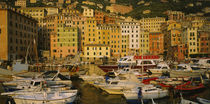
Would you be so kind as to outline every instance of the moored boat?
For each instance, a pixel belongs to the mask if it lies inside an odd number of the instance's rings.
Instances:
[[[17,95],[13,96],[13,98],[16,104],[68,104],[66,103],[70,104],[74,104],[73,103],[76,98],[77,92],[77,90],[68,90],[70,91],[65,91],[47,92],[31,93]]]

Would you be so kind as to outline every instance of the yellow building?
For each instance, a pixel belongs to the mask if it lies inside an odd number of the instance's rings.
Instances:
[[[169,34],[168,33],[171,42],[171,46],[177,46],[181,44],[182,40],[182,36],[181,23],[174,21],[169,21],[168,24],[167,30]]]
[[[20,8],[19,10],[24,13],[29,15],[34,18],[38,21],[39,21],[44,18],[47,14],[47,12],[44,7],[29,7],[25,8]]]
[[[110,47],[106,45],[102,44],[88,44],[84,46],[84,55],[82,56],[82,60],[88,62],[86,61],[90,62],[94,62],[100,60],[100,58],[106,58],[104,57],[109,58],[110,58]]]
[[[45,7],[46,12],[47,10],[47,15],[51,15],[58,14],[59,11],[57,7]]]
[[[28,50],[28,56],[29,56],[33,59],[35,58],[36,52],[34,51],[37,51],[37,47],[34,47],[38,44],[33,41],[37,42],[38,34],[38,28],[37,21],[32,18],[26,16],[17,11],[14,11],[10,9],[6,8],[0,8],[0,21],[1,19],[0,26],[0,60],[6,60],[10,61],[18,59],[24,59],[27,53],[27,48]]]
[[[98,36],[96,35],[98,35],[97,30],[97,24],[96,26],[97,23],[95,19],[96,18],[91,18],[93,17],[89,18],[86,18],[85,26],[84,37],[85,35],[85,40],[84,45],[87,44],[98,44],[99,42]]]
[[[110,46],[111,54],[112,58],[113,57],[119,58],[121,56],[122,50],[121,51],[122,43],[122,38],[120,26],[119,26],[115,24],[105,24],[101,25],[98,25],[97,27],[97,31],[98,35],[95,37],[99,37],[98,38],[96,41],[100,44],[102,44]]]
[[[144,18],[140,20],[141,26],[142,29],[143,27],[145,31],[146,30],[150,32],[160,32],[161,30],[161,26],[164,22],[165,24],[165,18],[161,17],[157,17],[153,18]]]
[[[36,0],[30,0],[30,3],[36,3],[38,1]]]
[[[197,54],[199,51],[199,41],[198,32],[198,28],[190,27],[188,29],[187,27],[187,32],[186,36],[187,34],[187,39],[188,49],[189,55],[193,54]]]
[[[141,54],[146,55],[150,54],[149,49],[149,32],[145,30],[144,32],[143,29],[140,33],[140,38],[139,36],[140,40],[139,38],[140,42],[139,55],[143,55]]]
[[[15,2],[15,6],[26,7],[26,0],[18,0],[16,1]]]

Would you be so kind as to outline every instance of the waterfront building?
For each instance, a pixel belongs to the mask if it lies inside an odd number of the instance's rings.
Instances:
[[[146,30],[150,32],[160,32],[161,30],[161,25],[166,22],[165,19],[166,18],[160,17],[156,17],[154,18],[144,18],[140,20],[140,23],[142,27],[140,27],[145,29],[143,30]]]
[[[149,44],[149,32],[147,30],[143,31],[145,30],[141,30],[140,32],[140,36],[139,39],[140,37],[139,51],[139,55],[149,55],[150,53],[150,51],[149,47],[150,49]]]
[[[0,48],[0,60],[12,61],[13,60],[20,59],[24,59],[26,56],[27,55],[31,57],[33,59],[35,58],[36,54],[37,47],[38,29],[37,21],[34,19],[28,16],[21,14],[22,13],[14,9],[13,10],[8,8],[7,9],[5,5],[4,8],[0,8],[0,21],[1,19],[0,26],[0,43],[1,41]]]
[[[190,55],[192,56],[194,54],[198,54],[199,52],[199,45],[200,47],[199,43],[198,30],[198,28],[190,27],[188,27],[186,31],[187,39],[188,48],[189,54]]]
[[[74,27],[68,27],[63,24],[64,23],[59,23],[57,26],[57,33],[56,35],[52,35],[51,38],[51,46],[52,44],[51,51],[51,57],[55,58],[53,59],[60,58],[65,58],[70,55],[76,55],[78,51],[78,46],[79,42],[78,37],[78,28]]]
[[[86,17],[85,17],[81,15],[82,16],[72,15],[65,15],[64,21],[65,21],[66,26],[73,27],[77,27],[78,29],[78,33],[79,37],[78,37],[80,41],[79,42],[79,49],[81,52],[83,48],[85,43],[85,27]]]
[[[178,47],[178,54],[177,61],[180,61],[178,62],[183,61],[187,58],[188,58],[188,45],[186,44],[179,44]],[[174,56],[175,56],[175,55],[174,54]]]
[[[210,31],[208,30],[198,30],[199,38],[200,38],[199,41],[200,39],[199,43],[200,47],[199,45],[200,53],[198,54],[203,55],[210,54]]]
[[[89,44],[99,44],[100,39],[99,41],[98,37],[97,28],[97,23],[95,19],[96,18],[90,17],[88,18],[86,18],[86,20],[84,28],[85,28],[84,33],[85,40],[84,45]]]
[[[140,35],[140,24],[138,22],[132,21],[124,21],[120,22],[120,24],[122,36],[126,36],[127,35],[129,39],[128,42],[129,42],[127,46],[128,50],[129,48],[128,52],[133,55],[139,54],[139,49],[140,37],[139,39]],[[125,39],[124,41],[126,41]],[[125,46],[124,48],[126,48]]]
[[[102,44],[86,44],[84,47],[84,55],[82,56],[82,60],[88,62],[94,62],[99,61],[103,58],[108,58],[106,59],[110,58],[110,47],[106,45]]]
[[[169,44],[172,46],[176,46],[180,44],[181,44],[182,40],[182,36],[181,23],[174,21],[172,21],[168,23],[168,25],[167,30],[169,34],[166,35],[166,37],[169,37],[171,43]]]
[[[150,32],[149,35],[149,44],[150,54],[156,55],[163,54],[164,50],[164,34],[159,32]]]

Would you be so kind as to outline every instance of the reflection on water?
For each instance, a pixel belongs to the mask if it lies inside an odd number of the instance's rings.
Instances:
[[[126,100],[125,100],[124,96],[120,95],[110,95],[101,90],[94,87],[89,84],[85,83],[79,79],[80,80],[76,79],[78,80],[73,80],[73,85],[78,88],[80,97],[79,103],[82,104],[126,104]]]

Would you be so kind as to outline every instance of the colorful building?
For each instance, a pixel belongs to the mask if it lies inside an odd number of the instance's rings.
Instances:
[[[56,58],[65,58],[70,55],[76,55],[78,52],[78,47],[79,49],[78,44],[79,44],[78,35],[78,28],[74,27],[68,27],[61,23],[57,25],[57,35],[55,36],[51,36],[51,57]]]
[[[90,62],[95,62],[102,59],[103,58],[110,58],[110,47],[106,45],[102,44],[86,44],[84,47],[84,54],[82,58],[83,61]]]
[[[13,60],[20,59],[24,59],[26,56],[27,55],[31,57],[33,59],[35,59],[37,48],[37,44],[38,32],[38,28],[37,21],[30,17],[26,16],[22,14],[18,11],[14,11],[8,8],[0,8],[0,21],[1,19],[0,26],[0,43],[1,41],[0,48],[0,60],[12,61]]]
[[[86,18],[85,24],[84,37],[85,38],[84,45],[87,44],[98,44],[100,40],[98,38],[97,27],[97,23],[95,19],[96,18],[91,17],[90,18]]]
[[[159,32],[150,32],[149,35],[149,44],[150,54],[155,55],[163,54],[164,50],[164,34]]]
[[[150,50],[149,47],[150,49],[149,44],[149,32],[145,30],[146,31],[142,30],[140,31],[140,35],[139,39],[140,37],[140,42],[139,47],[140,45],[139,51],[139,55],[149,55],[150,54]]]
[[[95,17],[96,22],[97,20],[97,24],[103,24],[104,22],[104,13],[100,11],[98,11],[96,10],[94,15]]]
[[[134,55],[139,54],[139,49],[140,37],[139,39],[140,35],[140,24],[138,22],[132,21],[119,21],[119,25],[120,24],[123,42],[122,45],[125,45],[122,47],[127,49],[126,50],[130,55]],[[128,37],[129,40],[127,42],[127,35]],[[129,43],[127,44],[124,43]]]
[[[187,35],[186,33],[187,37],[187,41],[188,47],[189,55],[198,54],[200,50],[199,49],[199,45],[200,47],[199,43],[198,30],[198,28],[190,27],[188,27],[187,30]]]

